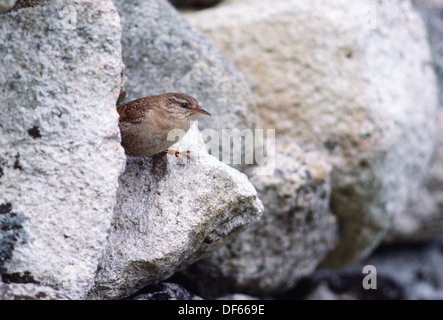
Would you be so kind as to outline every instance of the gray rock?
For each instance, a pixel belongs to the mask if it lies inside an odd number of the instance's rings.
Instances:
[[[429,40],[431,47],[434,65],[435,67],[439,82],[439,92],[440,106],[443,107],[443,34],[443,0],[413,0],[414,5],[420,10],[425,20],[428,31]]]
[[[438,76],[439,84],[440,111],[439,112],[439,139],[437,149],[432,166],[428,171],[425,178],[424,184],[420,190],[415,194],[411,198],[404,214],[395,217],[392,227],[385,240],[390,242],[395,241],[413,241],[430,239],[443,234],[443,110],[443,48],[442,44],[443,36],[443,1],[439,0],[421,0],[413,2],[424,16],[428,30],[433,57],[434,65]]]
[[[186,14],[187,18],[204,32],[243,73],[250,83],[257,102],[258,112],[265,128],[276,128],[279,136],[308,144],[319,150],[327,149],[328,161],[333,167],[331,175],[332,186],[331,205],[341,224],[341,237],[338,245],[327,257],[324,265],[339,267],[367,256],[380,242],[392,224],[393,217],[403,213],[411,195],[416,193],[430,164],[436,141],[437,88],[425,26],[421,18],[408,1],[399,0],[385,1],[360,0],[356,1],[298,0],[240,0],[224,2],[218,7]]]
[[[187,290],[182,286],[178,284],[164,282],[166,283],[160,283],[143,289],[143,293],[140,293],[131,298],[131,300],[202,300],[202,298],[193,294]]]
[[[395,216],[392,227],[384,240],[387,242],[412,241],[420,241],[427,240],[443,235],[443,109],[439,110],[439,142],[437,151],[434,158],[434,161],[427,173],[422,188],[418,190],[416,194],[413,194],[405,211],[403,214]]]
[[[410,242],[428,240],[440,236],[443,232],[443,224],[442,207],[439,207],[432,193],[425,185],[412,196],[403,214],[395,217],[391,228],[385,237],[383,242]]]
[[[441,0],[412,0],[413,4],[420,9],[432,11],[432,10],[437,11],[442,11],[443,9],[443,1]]]
[[[95,299],[127,297],[145,286],[165,279],[233,238],[241,229],[255,221],[262,215],[263,207],[254,188],[245,175],[223,163],[208,154],[203,143],[199,140],[197,127],[194,125],[177,147],[180,150],[191,150],[194,161],[190,163],[182,163],[178,158],[163,155],[142,158],[130,157],[127,162],[125,172],[120,176],[114,220],[106,252],[100,264],[93,289],[88,297]]]
[[[7,11],[12,8],[17,0],[0,0],[0,14],[1,14]]]
[[[94,274],[105,245],[112,218],[119,176],[124,166],[124,152],[119,142],[118,117],[115,107],[120,87],[121,59],[121,28],[118,14],[111,1],[53,1],[47,4],[0,15],[0,91],[0,272],[6,282],[33,282],[58,289],[72,298],[83,298],[93,283]],[[69,12],[63,9],[67,6],[75,10],[76,20],[67,21]]]
[[[214,128],[221,134],[221,129],[254,129],[256,121],[255,103],[249,87],[243,76],[212,44],[209,40],[187,22],[166,0],[138,1],[132,1],[114,0],[122,18],[123,26],[122,44],[123,48],[123,60],[126,67],[125,72],[126,88],[129,101],[145,96],[167,92],[184,92],[198,99],[203,108],[208,111],[214,116],[199,120],[199,128]]]
[[[0,280],[0,300],[67,300],[70,298],[62,293],[50,287],[47,287],[36,284],[30,283],[2,283]]]
[[[295,145],[280,143],[277,148],[275,173],[267,175],[259,174],[261,167],[256,167],[248,171],[248,175],[265,207],[265,211],[261,219],[239,235],[235,239],[186,270],[184,274],[196,283],[200,283],[198,294],[207,297],[215,297],[229,293],[238,292],[260,295],[274,294],[291,288],[299,279],[313,272],[318,264],[336,242],[338,233],[336,220],[329,210],[330,188],[330,167],[322,158],[318,152],[306,151]]]

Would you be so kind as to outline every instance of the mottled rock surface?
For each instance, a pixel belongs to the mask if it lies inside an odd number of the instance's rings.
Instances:
[[[139,1],[132,1],[114,0],[122,19],[123,27],[122,45],[125,49],[123,53],[123,60],[126,66],[125,73],[126,88],[129,101],[149,95],[167,92],[184,92],[196,98],[204,109],[209,111],[213,116],[199,119],[199,128],[211,128],[216,130],[221,134],[221,129],[254,129],[256,124],[255,103],[249,86],[243,76],[212,44],[199,30],[193,27],[165,0]]]
[[[258,110],[265,128],[277,128],[277,134],[328,151],[327,161],[332,165],[331,179],[332,183],[331,206],[341,223],[341,236],[338,245],[327,257],[325,265],[332,267],[344,266],[369,254],[383,238],[387,230],[391,227],[394,216],[402,214],[411,195],[416,193],[429,166],[436,143],[437,88],[425,26],[420,16],[412,7],[410,1],[399,0],[378,2],[363,0],[349,2],[344,0],[336,1],[319,0],[311,1],[282,0],[276,1],[243,0],[225,2],[217,7],[187,14],[190,21],[204,32],[243,73],[248,80],[256,97]]]
[[[443,28],[443,0],[412,0],[413,3],[423,16],[427,26],[428,30],[428,36],[432,51],[434,60],[434,65],[437,71],[437,73],[440,83],[440,103],[443,107],[443,52],[442,48]]]
[[[439,82],[439,92],[440,106],[443,107],[443,0],[413,0],[414,4],[420,12],[425,20],[428,31],[428,36],[431,47],[433,57],[434,67],[435,67]]]
[[[439,137],[437,150],[434,157],[433,162],[426,175],[423,186],[412,196],[404,213],[395,217],[391,228],[385,239],[387,242],[410,241],[420,241],[427,240],[443,235],[443,109],[439,110]]]
[[[120,86],[121,60],[121,29],[119,17],[111,1],[53,1],[49,4],[7,13],[0,16],[0,120],[0,271],[4,282],[32,282],[59,289],[72,298],[83,298],[91,286],[98,263],[104,248],[111,223],[119,175],[124,166],[124,152],[119,142],[118,117],[115,106]],[[66,4],[75,5],[77,12],[76,26],[65,24],[63,9]]]
[[[439,0],[422,0],[418,1],[413,1],[416,6],[424,17],[428,31],[428,36],[431,46],[433,57],[433,62],[439,81],[439,97],[440,103],[438,137],[438,146],[433,159],[433,163],[426,175],[423,186],[417,193],[412,195],[405,213],[396,217],[395,218],[392,228],[387,236],[386,241],[409,241],[430,239],[443,234],[443,45],[443,1]]]
[[[0,0],[0,14],[5,12],[12,8],[14,5],[16,1],[17,0]]]
[[[109,298],[120,298],[128,296],[145,286],[163,280],[232,239],[241,229],[259,219],[263,210],[263,205],[257,197],[256,191],[245,175],[223,163],[208,154],[203,143],[199,140],[197,127],[193,126],[180,143],[179,150],[190,150],[195,162],[183,163],[176,157],[163,155],[141,158],[129,157],[125,172],[120,176],[114,220],[106,252],[100,264],[94,287],[89,296],[94,299]]]
[[[292,287],[299,279],[313,272],[318,264],[336,242],[338,233],[336,220],[329,210],[330,188],[330,167],[318,152],[304,150],[296,145],[278,142],[274,172],[267,175],[260,174],[260,166],[247,171],[250,181],[254,185],[265,208],[262,218],[226,245],[215,251],[211,255],[184,271],[184,274],[198,284],[198,294],[212,298],[230,293],[239,292],[260,295],[277,293]]]
[[[32,283],[2,283],[0,280],[0,300],[67,300],[70,298],[62,293],[50,287],[47,287]]]

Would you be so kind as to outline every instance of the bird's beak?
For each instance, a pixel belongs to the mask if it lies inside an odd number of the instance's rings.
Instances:
[[[198,113],[200,113],[211,116],[211,114],[207,111],[201,108],[199,108],[195,111]]]

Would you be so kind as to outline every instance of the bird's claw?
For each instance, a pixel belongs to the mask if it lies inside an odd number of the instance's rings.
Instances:
[[[180,151],[173,149],[167,149],[161,152],[163,154],[168,154],[173,155],[181,161],[182,161],[182,164],[184,164],[184,162],[182,158],[180,158],[180,155],[183,155],[187,157],[188,159],[193,160],[194,160],[190,155],[191,151],[188,150],[183,152],[184,151]]]

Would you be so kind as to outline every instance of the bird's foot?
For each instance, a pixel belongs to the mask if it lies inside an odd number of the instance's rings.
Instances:
[[[173,155],[177,158],[178,158],[182,161],[183,165],[184,163],[182,158],[179,157],[182,155],[186,156],[188,159],[193,160],[194,160],[190,155],[191,152],[189,150],[184,152],[181,152],[177,150],[173,149],[167,149],[163,151],[162,150],[161,154],[166,154]]]

